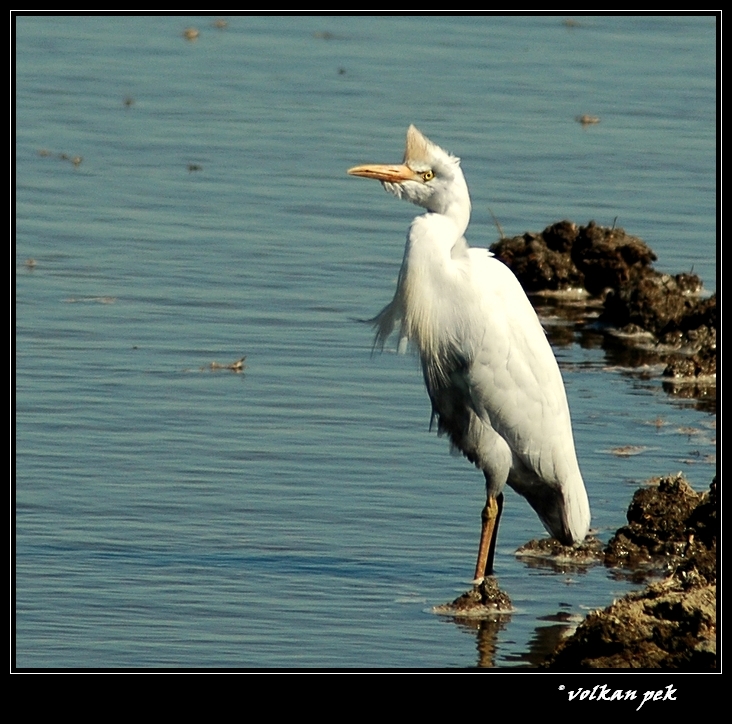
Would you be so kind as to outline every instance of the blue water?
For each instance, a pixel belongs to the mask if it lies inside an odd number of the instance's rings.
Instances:
[[[228,17],[226,28],[214,28],[215,17],[31,16],[16,17],[15,456],[15,657],[18,667],[405,667],[526,666],[554,627],[547,621],[559,611],[581,615],[633,587],[597,567],[584,574],[530,568],[513,557],[516,547],[544,531],[525,501],[508,492],[495,565],[518,611],[497,630],[475,632],[429,612],[465,589],[473,569],[483,491],[482,476],[429,431],[429,406],[416,360],[391,353],[370,357],[371,330],[357,321],[374,315],[392,296],[407,227],[417,210],[344,171],[356,163],[400,161],[409,122],[461,158],[475,207],[467,239],[485,247],[498,238],[491,211],[507,235],[539,230],[561,218],[620,225],[655,249],[659,270],[700,274],[708,291],[716,290],[716,20],[713,16],[564,17]],[[593,510],[593,525],[604,540],[620,525],[634,488],[650,476],[681,471],[702,491],[715,473],[715,416],[692,400],[668,396],[653,369],[642,375],[619,369],[601,346],[574,343],[556,347],[572,408],[577,447]],[[246,355],[245,373],[209,369],[211,361],[228,364]],[[620,458],[611,450],[632,443],[644,451]],[[601,123],[582,128],[575,116],[598,115]],[[187,26],[200,29],[197,41],[183,39]]]

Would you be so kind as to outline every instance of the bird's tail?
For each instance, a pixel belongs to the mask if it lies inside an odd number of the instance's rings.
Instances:
[[[589,530],[591,516],[588,498],[579,469],[571,484],[562,486],[536,485],[527,485],[524,479],[519,484],[515,478],[509,477],[509,484],[527,500],[538,516],[549,533],[565,545],[579,544],[584,540]]]
[[[588,496],[580,473],[578,473],[575,484],[567,487],[563,493],[565,501],[564,507],[566,518],[566,525],[574,542],[581,543],[588,534],[591,520],[591,515]]]

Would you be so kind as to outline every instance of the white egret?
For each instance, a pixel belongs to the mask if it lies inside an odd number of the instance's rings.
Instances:
[[[529,502],[550,534],[566,545],[582,542],[589,530],[590,507],[576,456],[566,393],[558,365],[537,315],[514,274],[486,249],[470,248],[463,236],[470,220],[470,197],[459,159],[434,144],[412,125],[408,130],[403,164],[396,165],[359,165],[348,170],[348,174],[380,180],[387,191],[427,209],[427,213],[416,217],[411,224],[394,299],[375,317],[376,343],[381,346],[398,327],[401,349],[409,341],[418,351],[437,429],[485,474],[487,499],[482,514],[482,529],[475,575],[476,584],[492,573],[496,539],[506,482]]]

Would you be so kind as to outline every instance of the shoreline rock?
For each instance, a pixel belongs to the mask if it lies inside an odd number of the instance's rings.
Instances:
[[[629,347],[641,340],[647,346],[650,338],[655,353],[664,364],[663,376],[671,382],[692,380],[699,388],[699,395],[703,397],[705,388],[716,385],[716,352],[717,316],[716,293],[707,298],[701,298],[702,284],[698,275],[683,273],[675,275],[663,274],[652,267],[657,255],[640,239],[627,234],[621,227],[601,227],[590,221],[585,227],[566,220],[551,225],[539,233],[528,232],[520,236],[502,239],[491,246],[491,251],[512,269],[528,293],[557,295],[580,289],[603,306],[599,318],[588,320],[585,324],[600,325]]]
[[[637,491],[628,510],[628,525],[617,530],[605,550],[605,565],[627,569],[644,578],[660,571],[672,571],[665,579],[648,585],[645,590],[626,595],[603,610],[591,612],[568,639],[563,642],[544,667],[553,670],[614,669],[671,669],[707,671],[716,669],[716,591],[717,487],[715,478],[706,494],[696,493],[681,474],[658,479],[655,484]]]

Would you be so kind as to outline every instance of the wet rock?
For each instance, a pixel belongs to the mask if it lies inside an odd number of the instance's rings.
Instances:
[[[649,339],[655,348],[654,353],[666,366],[665,376],[671,380],[695,379],[704,395],[704,387],[716,384],[716,329],[717,325],[716,294],[704,300],[698,296],[702,286],[698,276],[687,273],[672,275],[660,273],[652,267],[657,255],[640,239],[628,234],[620,227],[601,227],[591,220],[584,228],[566,220],[547,227],[543,232],[502,239],[491,247],[494,254],[511,268],[527,291],[542,294],[566,292],[580,288],[593,297],[601,300],[604,306],[598,320],[610,332],[617,330],[625,345],[632,346],[642,339],[647,349]]]
[[[687,311],[685,315],[679,319],[674,328],[665,332],[661,338],[661,342],[678,346],[684,345],[693,352],[690,356],[670,355],[663,377],[675,378],[716,377],[717,297],[715,293],[708,299],[699,301]]]
[[[526,291],[533,292],[550,290],[555,291],[584,287],[584,277],[573,262],[570,252],[578,234],[578,227],[570,221],[561,221],[549,227],[539,234],[528,232],[521,236],[502,239],[491,247],[491,251],[512,269]]]
[[[601,296],[607,288],[619,289],[631,280],[642,278],[652,267],[652,262],[656,260],[656,255],[640,238],[628,235],[621,227],[609,228],[598,226],[591,220],[586,227],[580,227],[577,238],[571,249],[571,257],[584,276],[586,290],[593,296]]]
[[[643,591],[630,594],[603,610],[591,613],[545,666],[552,669],[633,668],[671,668],[689,670],[708,670],[716,668],[716,576],[717,488],[715,479],[706,494],[696,493],[681,475],[660,478],[655,485],[637,491],[628,510],[628,525],[618,530],[606,549],[606,565],[628,567],[645,572],[674,571],[665,580],[651,584]]]
[[[716,668],[716,585],[708,585],[685,591],[676,578],[650,585],[644,592],[631,594],[602,611],[591,613],[550,662],[548,668],[557,670],[596,669],[659,669],[710,670]]]
[[[603,546],[600,540],[593,536],[587,536],[582,544],[568,546],[563,544],[555,538],[532,540],[519,548],[515,555],[531,566],[546,567],[558,572],[566,573],[579,570],[604,561]]]
[[[627,513],[628,524],[619,529],[611,539],[605,552],[605,563],[609,566],[638,565],[656,560],[663,566],[676,565],[684,558],[690,558],[698,552],[699,546],[707,548],[716,546],[716,484],[712,484],[710,492],[703,494],[696,493],[681,474],[661,478],[653,485],[636,491]],[[700,525],[705,529],[705,535],[699,538],[698,531]],[[707,513],[705,517],[698,509]]]
[[[433,612],[440,614],[445,614],[457,617],[483,617],[509,613],[513,610],[512,604],[508,595],[498,587],[495,577],[489,575],[479,584],[474,585],[472,589],[463,594],[450,603],[434,607]]]
[[[596,225],[593,220],[583,227],[565,219],[550,226],[540,233],[528,232],[521,236],[502,239],[491,247],[491,251],[512,269],[527,291],[565,290],[582,286],[592,296],[602,296],[607,289],[618,289],[632,278],[641,278],[652,268],[651,262],[656,260],[656,255],[641,239],[629,235],[620,227],[607,228]]]

